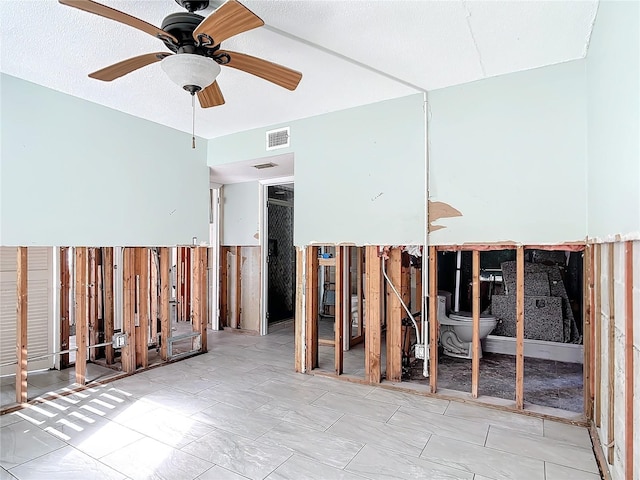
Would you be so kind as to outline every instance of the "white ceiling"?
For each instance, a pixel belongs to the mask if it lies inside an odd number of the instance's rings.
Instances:
[[[370,1],[348,0],[240,0],[265,21],[266,26],[239,35],[223,43],[224,48],[262,57],[302,72],[304,77],[294,93],[232,68],[224,68],[217,80],[227,101],[224,106],[197,110],[196,134],[206,139],[402,96],[423,90],[431,90],[498,75],[585,57],[598,1],[416,1],[386,0]],[[188,94],[171,83],[157,63],[108,83],[87,78],[87,74],[123,59],[145,53],[166,50],[163,43],[136,29],[63,5],[54,0],[0,0],[1,43],[0,71],[26,80],[183,131],[191,131],[191,100]],[[166,15],[183,10],[172,0],[100,0],[105,4],[159,26]]]

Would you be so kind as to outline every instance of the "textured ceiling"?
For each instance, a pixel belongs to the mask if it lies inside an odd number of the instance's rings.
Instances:
[[[284,122],[428,90],[464,83],[487,77],[581,58],[585,55],[597,9],[597,1],[403,1],[244,0],[244,4],[265,20],[266,26],[239,35],[223,43],[223,48],[259,56],[304,73],[297,91],[291,92],[247,74],[225,67],[217,79],[227,102],[224,106],[197,110],[196,135],[208,138]],[[87,74],[123,59],[149,52],[166,51],[163,44],[149,35],[116,22],[58,4],[55,0],[0,0],[1,43],[0,71],[26,80],[183,131],[191,131],[191,98],[172,83],[156,63],[108,83],[87,78]],[[182,10],[173,0],[100,0],[105,4],[159,26],[166,15]]]

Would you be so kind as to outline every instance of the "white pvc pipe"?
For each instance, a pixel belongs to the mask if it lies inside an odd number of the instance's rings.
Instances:
[[[457,254],[456,275],[455,284],[454,311],[459,312],[460,281],[461,269],[461,251],[458,251]]]
[[[382,266],[383,274],[385,278],[392,290],[396,295],[407,313],[409,318],[410,318],[416,331],[417,343],[422,344],[422,340],[421,336],[420,331],[416,322],[411,312],[403,301],[402,297],[393,284],[391,280],[388,276],[386,270],[386,261],[384,258],[382,261]]]

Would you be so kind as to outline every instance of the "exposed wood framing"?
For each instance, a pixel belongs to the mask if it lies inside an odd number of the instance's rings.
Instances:
[[[88,252],[86,247],[76,247],[75,252],[75,310],[76,342],[77,348],[75,364],[75,369],[76,383],[83,386],[86,382],[87,345],[88,315]]]
[[[482,251],[508,250],[517,248],[516,243],[498,243],[496,244],[474,244],[452,245],[440,245],[436,247],[438,251],[447,251],[451,252],[464,251],[471,251],[475,250]],[[531,249],[553,251],[563,251],[576,252],[585,250],[585,243],[564,243],[566,244],[552,245],[526,245],[526,249]]]
[[[607,461],[612,466],[614,462],[615,428],[614,430],[615,400],[615,297],[614,293],[615,289],[614,243],[608,243],[608,297],[609,307],[607,341],[608,339],[608,349],[607,353],[608,361],[608,409],[607,432]]]
[[[173,265],[174,282],[175,294],[174,298],[175,302],[175,321],[178,322],[183,320],[183,312],[182,308],[184,303],[183,298],[183,270],[182,247],[176,247],[175,265]]]
[[[478,393],[480,370],[480,340],[479,336],[480,322],[480,283],[479,279],[480,265],[480,251],[474,250],[472,254],[472,343],[472,383],[471,394],[473,398],[478,398]]]
[[[387,317],[386,344],[387,349],[386,358],[386,380],[393,382],[401,382],[402,370],[402,325],[401,321],[405,313],[399,298],[389,285],[387,291],[387,299],[388,311],[391,315]],[[400,292],[402,277],[402,248],[393,247],[389,252],[389,258],[387,261],[387,274],[394,287]]]
[[[241,248],[240,246],[236,246],[235,249],[235,316],[234,321],[232,326],[237,329],[241,328],[241,310],[242,288],[242,278],[241,271],[242,267]]]
[[[586,418],[592,418],[593,413],[592,378],[593,359],[592,344],[592,319],[591,314],[592,278],[591,245],[588,245],[583,256],[583,339],[584,353],[583,384],[584,410]]]
[[[103,284],[104,325],[105,337],[105,342],[111,341],[114,333],[114,294],[113,290],[114,286],[113,279],[113,247],[105,247],[102,252],[103,276],[104,279]],[[106,364],[114,364],[114,348],[108,345],[105,349]]]
[[[207,247],[195,247],[193,254],[193,330],[200,333],[200,352],[207,352],[207,290],[206,282],[207,264]],[[198,345],[193,345],[194,350]]]
[[[147,368],[148,364],[149,323],[149,249],[144,247],[136,248],[136,264],[138,275],[138,295],[137,299],[138,307],[138,325],[136,335],[137,344],[136,357],[136,367]]]
[[[602,323],[601,300],[602,296],[601,291],[602,262],[601,253],[601,243],[594,246],[595,251],[594,270],[594,276],[595,280],[594,287],[594,295],[595,297],[593,310],[595,314],[594,319],[594,327],[595,335],[593,339],[595,344],[594,355],[595,367],[594,372],[595,390],[594,394],[595,402],[594,408],[595,410],[594,414],[595,426],[601,427],[602,404],[601,391],[601,381],[602,361],[601,357],[602,347]]]
[[[382,278],[381,271],[381,260],[378,254],[378,246],[366,246],[365,251],[366,258],[365,263],[366,314],[365,317],[366,322],[365,335],[365,380],[372,384],[378,384],[381,380],[381,298],[380,294]]]
[[[158,274],[158,260],[157,249],[150,249],[149,256],[149,277],[150,281],[149,296],[150,307],[149,308],[150,330],[150,343],[157,344],[158,324],[159,313],[158,312],[159,305],[158,304],[159,295],[158,288],[159,283]]]
[[[634,452],[633,446],[634,438],[634,386],[635,386],[633,342],[634,338],[633,297],[633,241],[628,241],[624,243],[625,249],[625,331],[624,339],[625,367],[625,475],[626,479],[632,479],[634,474],[634,459],[639,452]]]
[[[69,257],[70,247],[62,247],[59,249],[60,261],[60,350],[65,351],[69,349],[70,344],[69,340],[70,336],[70,302],[71,280],[69,265]],[[69,365],[69,354],[65,353],[60,355],[60,368],[65,370]]]
[[[305,360],[306,364],[305,368],[306,372],[311,372],[311,370],[318,367],[318,288],[318,269],[319,265],[318,258],[318,247],[311,246],[306,248],[306,290],[305,294],[306,312],[306,347]]]
[[[351,347],[352,331],[351,300],[352,284],[351,272],[352,262],[352,247],[346,246],[342,248],[343,258],[343,272],[344,284],[343,289],[344,295],[342,299],[343,323],[343,350],[347,350]]]
[[[197,247],[200,248],[201,262],[201,273],[199,278],[201,302],[200,306],[201,326],[200,324],[202,335],[201,352],[205,354],[208,350],[208,318],[209,306],[208,283],[209,247]]]
[[[123,253],[123,331],[126,335],[126,344],[121,350],[122,371],[132,374],[136,369],[136,338],[135,315],[135,293],[136,289],[135,260],[135,249],[131,247],[126,247]]]
[[[401,258],[401,273],[400,292],[402,300],[407,307],[411,310],[411,269],[409,253],[403,252]],[[403,355],[409,356],[411,348],[411,340],[413,327],[401,326],[401,344],[403,347]],[[408,318],[406,310],[402,306],[402,311],[401,318]]]
[[[16,398],[16,403],[26,403],[28,398],[27,374],[28,368],[28,337],[27,333],[28,325],[28,254],[27,247],[17,247],[17,259],[16,282],[17,286],[16,327],[16,382],[15,386]]]
[[[177,297],[178,303],[178,319],[181,321],[189,321],[191,313],[191,251],[190,247],[178,247],[177,262],[177,279],[178,293]]]
[[[91,346],[100,343],[99,338],[98,318],[97,297],[97,265],[96,248],[88,248],[88,333],[88,345]],[[93,362],[96,358],[97,353],[96,348],[91,348],[89,351],[89,360]]]
[[[334,337],[334,370],[337,376],[343,373],[344,348],[343,345],[344,340],[345,306],[345,301],[349,301],[350,297],[345,298],[345,288],[344,279],[347,247],[335,246],[335,280]]]
[[[352,347],[364,341],[364,326],[363,290],[363,273],[364,269],[363,260],[364,247],[355,247],[356,257],[356,280],[357,314],[357,331],[355,336],[350,341],[350,346]],[[351,313],[349,307],[349,316]]]
[[[415,304],[414,311],[420,311],[421,315],[425,315],[423,301],[423,295],[422,272],[422,265],[420,268],[416,268],[414,274],[415,272]],[[421,329],[421,322],[418,322],[418,328]]]
[[[220,329],[229,326],[228,310],[229,302],[229,291],[228,287],[229,267],[228,256],[230,251],[229,247],[220,247],[220,284],[219,291],[220,313]]]
[[[437,393],[438,355],[438,333],[439,325],[437,318],[438,299],[437,294],[438,289],[437,284],[437,251],[435,246],[430,246],[428,255],[429,267],[429,273],[428,277],[429,281],[429,310],[428,314],[429,324],[429,381],[431,393]]]
[[[515,395],[516,409],[521,410],[524,408],[524,326],[525,316],[524,312],[525,296],[524,289],[525,277],[524,246],[518,246],[516,254],[516,350],[516,372]]]
[[[296,250],[296,300],[294,320],[294,370],[299,373],[304,371],[304,324],[305,326],[304,317],[305,302],[304,287],[305,249],[297,247]]]
[[[159,310],[160,318],[160,355],[162,360],[168,360],[168,340],[170,333],[170,281],[171,275],[170,271],[171,257],[171,253],[169,247],[161,247],[159,252],[160,258],[160,270],[159,274],[160,288],[160,306]]]
[[[184,302],[184,312],[183,321],[190,321],[192,309],[192,249],[189,247],[183,247],[184,257]]]

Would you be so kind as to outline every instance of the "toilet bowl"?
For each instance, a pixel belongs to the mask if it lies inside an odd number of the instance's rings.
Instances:
[[[439,341],[443,348],[444,354],[454,357],[468,359],[472,359],[473,323],[473,317],[471,312],[450,312],[451,293],[440,291],[438,294],[438,320],[440,327]],[[490,315],[480,314],[479,336],[480,340],[484,339],[492,332],[496,325],[496,318]],[[480,346],[479,353],[482,358],[482,349]]]

